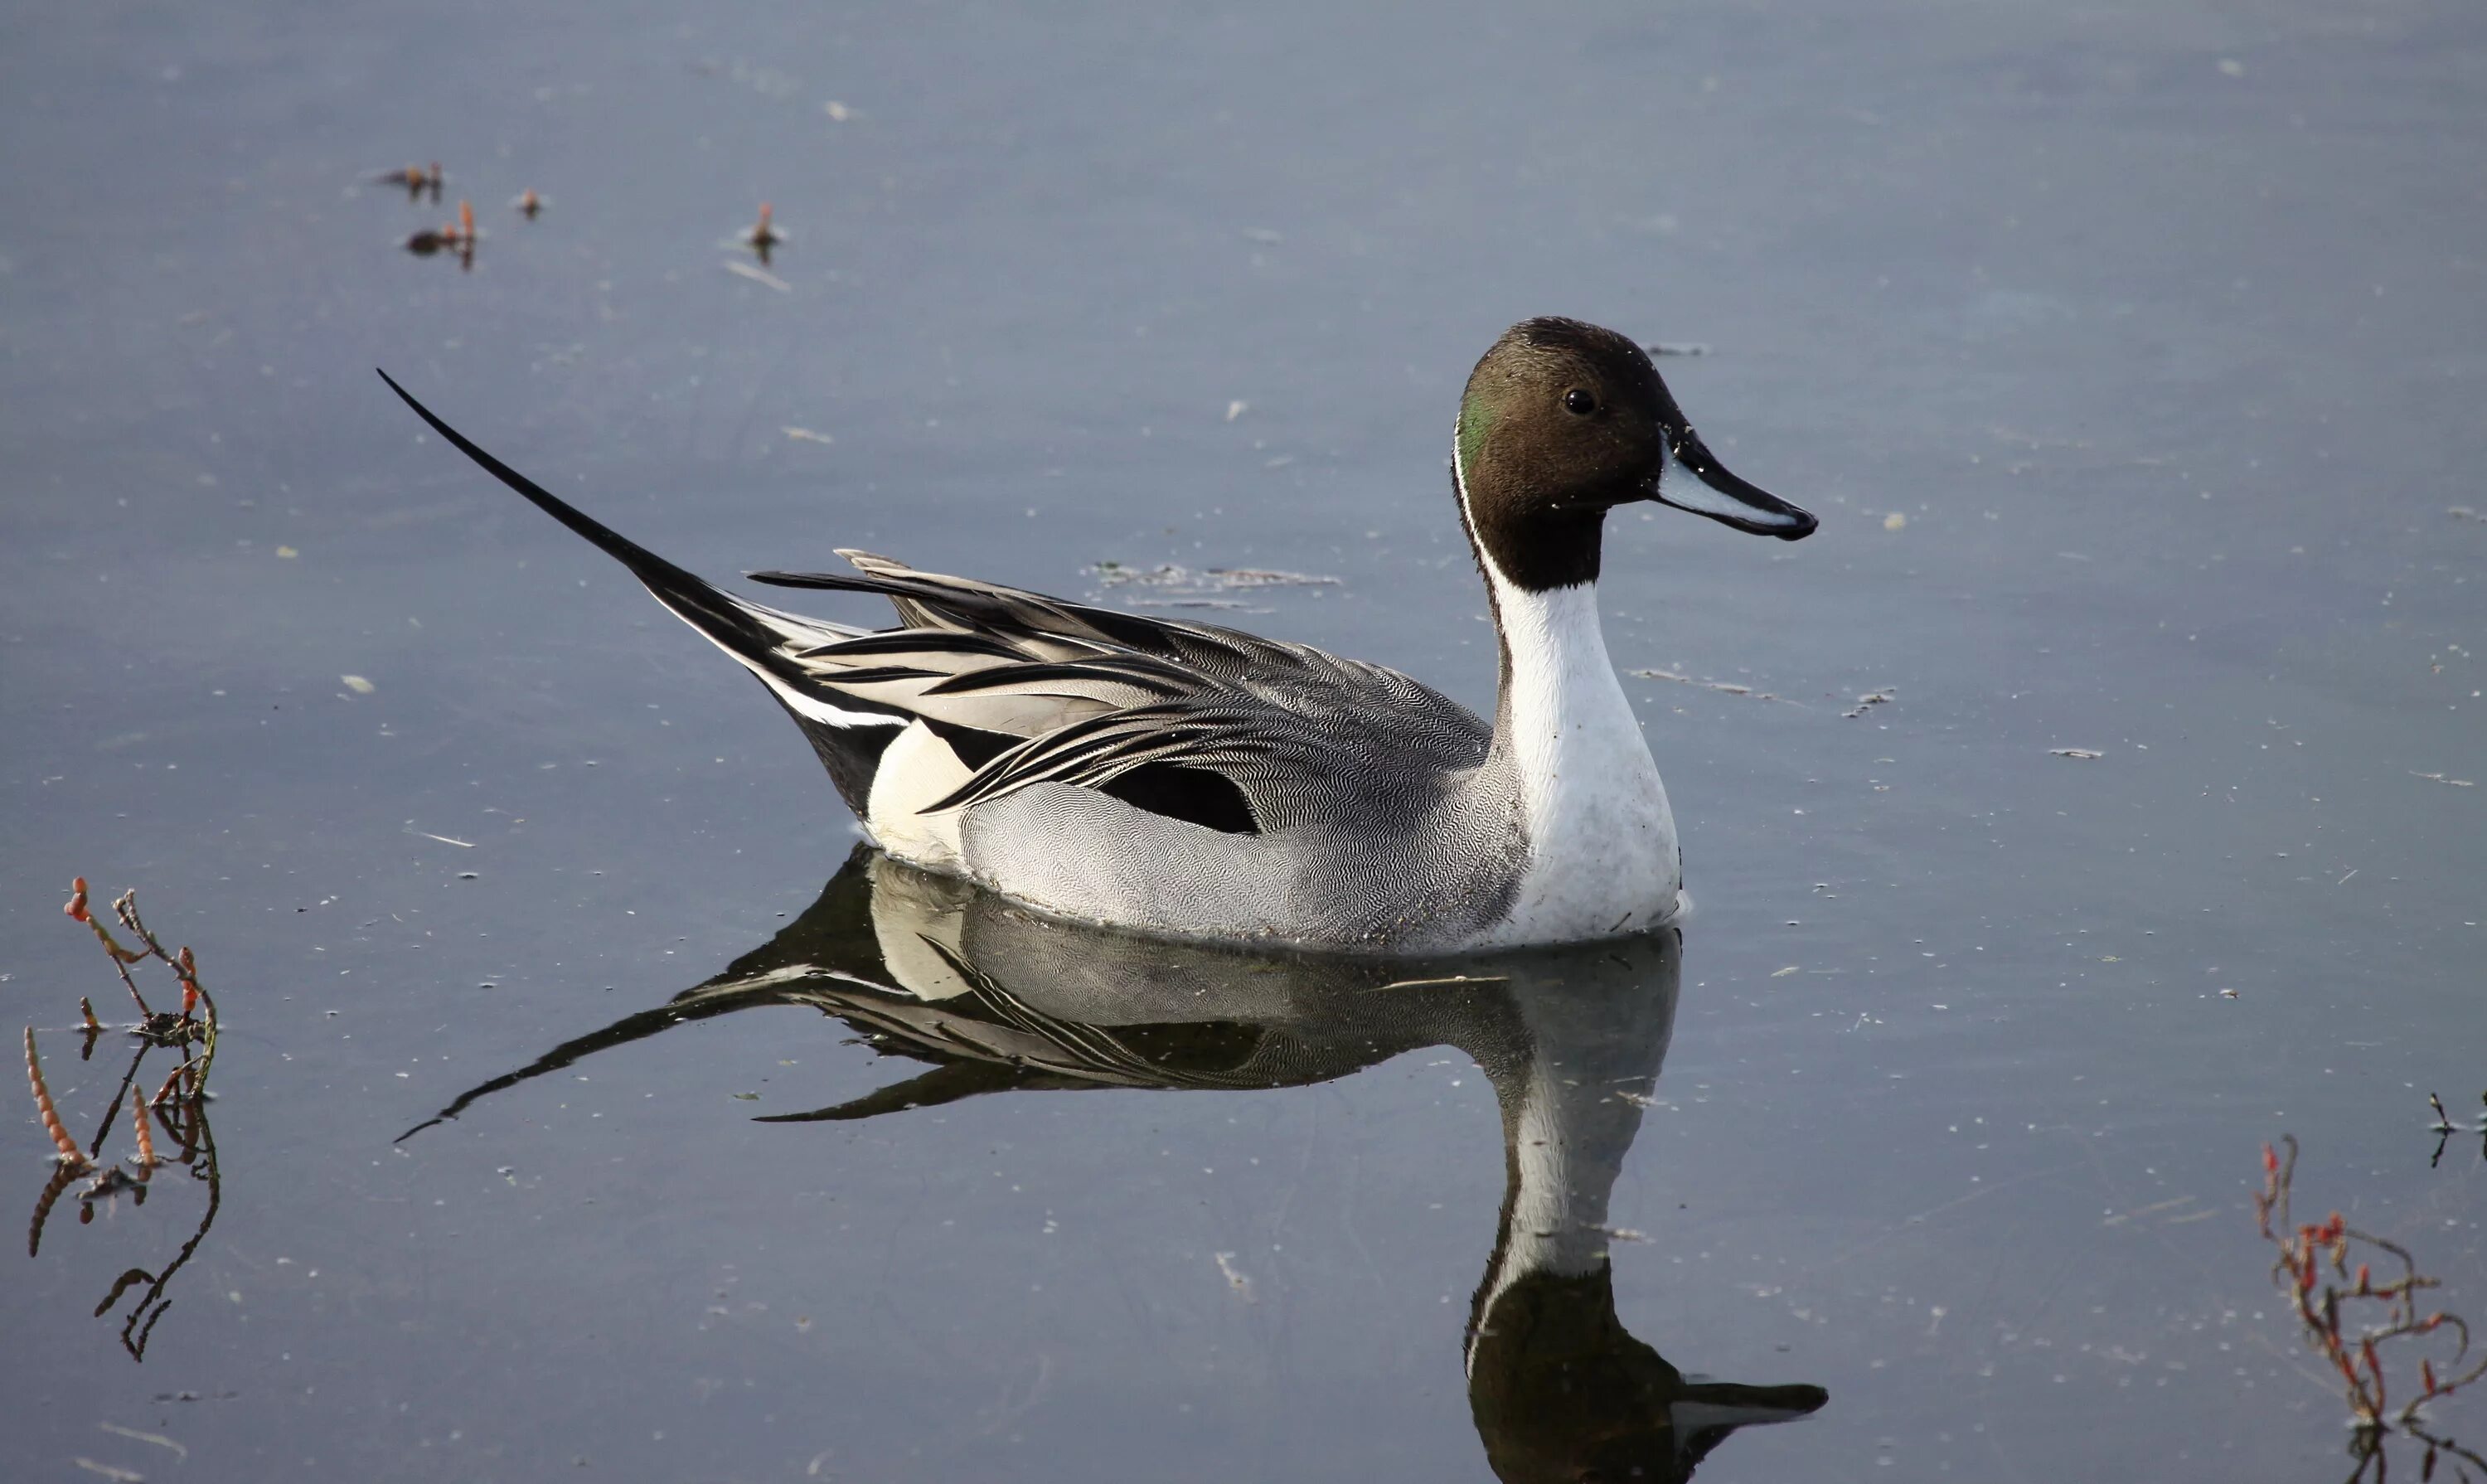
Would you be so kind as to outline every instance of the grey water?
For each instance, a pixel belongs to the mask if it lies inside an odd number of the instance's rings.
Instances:
[[[34,1025],[64,1121],[90,1136],[136,1048],[77,1033],[79,997],[127,1018],[111,966],[59,906],[78,874],[192,949],[220,1011],[211,1160],[31,1217],[54,1167],[31,1098],[5,1093],[0,1187],[31,1230],[0,1254],[0,1477],[210,1479],[2316,1479],[2351,1474],[2344,1387],[2307,1346],[2255,1226],[2265,1143],[2298,1139],[2297,1202],[2408,1246],[2444,1309],[2487,1321],[2478,1101],[2487,1084],[2487,17],[2447,5],[1779,3],[1520,7],[475,6],[11,7],[0,89],[0,1028]],[[1612,649],[1676,804],[1695,908],[1679,938],[1410,966],[1250,959],[1061,928],[877,860],[766,695],[596,553],[419,432],[374,366],[560,494],[696,572],[830,566],[834,547],[1321,644],[1492,706],[1495,645],[1444,467],[1460,381],[1502,325],[1554,312],[1700,352],[1661,358],[1674,395],[1736,471],[1824,518],[1789,546],[1651,507],[1611,522],[1601,592]],[[2430,1424],[2480,1449],[2487,1389],[2440,1401]],[[474,251],[408,253],[468,200]],[[2387,1348],[2397,1399],[2445,1343]],[[738,240],[766,200],[785,237],[763,264]],[[439,159],[440,201],[376,178]]]

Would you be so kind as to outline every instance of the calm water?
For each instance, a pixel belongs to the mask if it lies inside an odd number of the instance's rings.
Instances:
[[[2346,1410],[2270,1285],[2250,1206],[2264,1140],[2298,1135],[2300,1202],[2410,1245],[2452,1309],[2487,1316],[2478,1139],[2431,1163],[2429,1090],[2466,1118],[2487,1081],[2487,18],[2425,4],[2002,6],[1810,2],[1433,14],[998,8],[13,8],[0,56],[0,1028],[38,1025],[63,1113],[91,1133],[128,1060],[112,1037],[81,1063],[75,1000],[126,1004],[94,943],[56,910],[73,873],[141,900],[220,997],[215,1218],[130,1360],[116,1277],[168,1263],[208,1210],[180,1169],[0,1256],[0,1476],[227,1479],[2338,1479]],[[372,366],[626,532],[703,572],[825,565],[839,545],[1116,603],[1180,599],[1096,565],[1274,568],[1337,582],[1218,593],[1227,620],[1387,662],[1490,706],[1493,644],[1442,473],[1457,386],[1502,324],[1550,312],[1710,350],[1663,364],[1682,404],[1738,471],[1825,517],[1794,548],[1658,510],[1612,528],[1604,588],[1618,664],[1748,689],[1630,679],[1677,805],[1698,911],[1675,942],[1390,970],[1243,961],[1055,930],[869,862],[812,756],[757,689],[587,547],[424,438]],[[50,1170],[31,1106],[9,1092],[0,1181],[30,1213]],[[401,249],[466,197],[485,231],[471,266]],[[731,240],[768,199],[789,238],[760,280]],[[439,158],[442,204],[370,181]],[[2486,1392],[2437,1409],[2444,1429],[2487,1439]],[[1605,1278],[1550,1281],[1543,1264],[1602,1246]]]

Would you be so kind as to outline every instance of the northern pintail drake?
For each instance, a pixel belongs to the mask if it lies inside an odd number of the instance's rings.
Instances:
[[[1172,937],[1285,943],[1328,950],[1408,954],[1593,939],[1649,931],[1676,915],[1683,883],[1677,835],[1662,781],[1606,650],[1595,601],[1605,517],[1615,506],[1650,499],[1783,541],[1810,535],[1814,518],[1729,473],[1693,431],[1642,349],[1620,333],[1551,317],[1519,323],[1495,342],[1468,378],[1454,434],[1453,488],[1500,636],[1499,701],[1493,724],[1399,672],[1232,630],[1107,610],[842,549],[852,573],[752,573],[771,586],[881,594],[894,604],[902,627],[876,631],[801,616],[728,594],[620,536],[502,463],[381,376],[433,430],[498,479],[624,564],[668,608],[751,671],[802,728],[848,804],[882,850],[926,869],[964,876],[1048,913]]]

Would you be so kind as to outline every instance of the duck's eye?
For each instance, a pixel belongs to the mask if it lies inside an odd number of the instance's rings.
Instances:
[[[1597,401],[1593,394],[1582,388],[1572,388],[1563,395],[1563,405],[1567,410],[1577,415],[1586,416],[1597,409]]]

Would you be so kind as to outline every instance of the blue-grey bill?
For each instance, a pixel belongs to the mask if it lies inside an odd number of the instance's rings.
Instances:
[[[1793,541],[1811,535],[1819,523],[1811,514],[1752,485],[1726,469],[1689,427],[1676,438],[1672,467],[1661,480],[1654,497],[1661,503],[1712,518],[1743,531]]]

